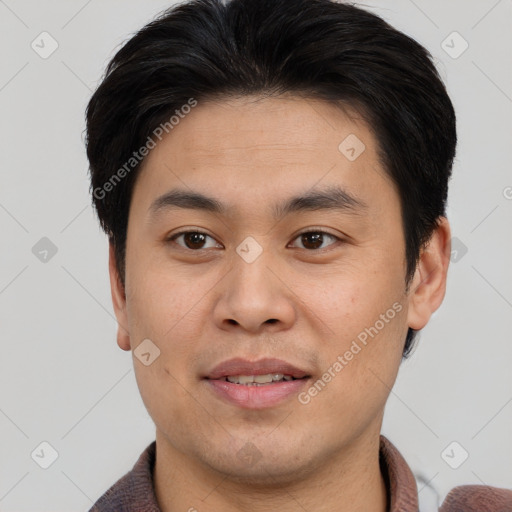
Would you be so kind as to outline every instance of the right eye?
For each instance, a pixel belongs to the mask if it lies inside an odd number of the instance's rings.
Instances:
[[[171,241],[176,243],[185,249],[195,251],[207,249],[211,247],[204,247],[205,242],[207,238],[209,238],[216,243],[212,247],[218,247],[219,244],[209,235],[201,231],[192,231],[182,231],[171,236],[166,240]],[[178,242],[181,238],[182,243]]]

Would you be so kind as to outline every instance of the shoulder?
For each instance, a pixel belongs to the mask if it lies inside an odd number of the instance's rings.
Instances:
[[[482,485],[465,485],[456,487],[449,492],[438,512],[512,512],[512,490]]]

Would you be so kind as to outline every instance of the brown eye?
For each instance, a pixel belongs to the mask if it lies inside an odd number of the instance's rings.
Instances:
[[[336,241],[340,239],[326,232],[322,231],[308,231],[310,232],[305,232],[299,235],[296,240],[300,239],[303,249],[314,250],[325,248],[322,246],[326,240],[330,239]]]
[[[205,233],[197,231],[186,231],[184,232],[178,233],[172,236],[169,240],[174,241],[179,245],[187,249],[194,250],[199,250],[209,248],[204,246],[208,238],[214,241],[214,239],[210,236]],[[182,238],[182,244],[176,241]],[[218,244],[214,243],[213,248]]]
[[[186,246],[191,249],[201,249],[204,244],[205,240],[205,235],[201,233],[192,232],[184,234],[184,241]]]

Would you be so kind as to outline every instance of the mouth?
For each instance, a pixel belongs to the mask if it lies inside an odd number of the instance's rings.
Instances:
[[[224,362],[214,368],[204,379],[213,393],[222,400],[246,409],[261,409],[276,406],[300,392],[311,377],[306,371],[284,361],[276,359],[263,359],[252,362],[242,359],[234,359]]]
[[[270,374],[254,375],[245,375],[229,376],[223,377],[217,380],[223,380],[235,384],[250,386],[263,386],[277,382],[299,380],[290,375],[286,375],[278,373]]]

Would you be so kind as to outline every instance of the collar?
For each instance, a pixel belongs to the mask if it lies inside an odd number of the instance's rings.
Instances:
[[[415,477],[405,460],[394,445],[385,437],[381,434],[380,439],[379,459],[381,472],[385,481],[388,494],[388,508],[389,512],[414,512],[418,511],[418,495]]]

